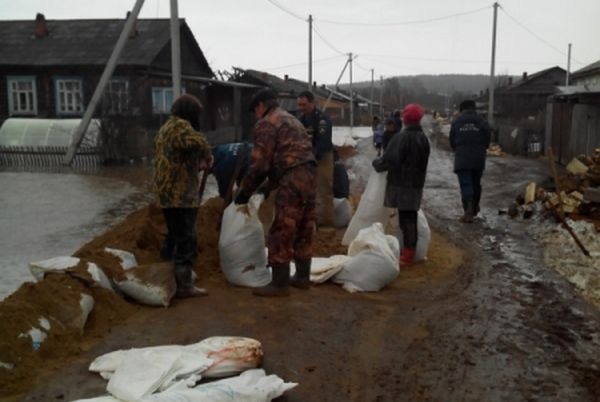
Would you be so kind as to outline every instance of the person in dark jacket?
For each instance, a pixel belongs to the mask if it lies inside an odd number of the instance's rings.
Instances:
[[[401,131],[402,127],[402,112],[399,110],[397,109],[393,111],[392,118],[396,126],[396,128],[398,132]]]
[[[199,119],[202,107],[198,99],[190,95],[182,95],[174,103],[171,110],[171,115],[159,130],[155,140],[154,167],[154,188],[166,222],[167,234],[160,253],[162,259],[174,262],[174,273],[177,286],[176,297],[189,297],[207,294],[206,290],[195,287],[192,278],[192,271],[197,255],[196,215],[200,204],[198,170],[209,170],[213,160],[209,145],[205,137],[199,131]]]
[[[485,167],[486,151],[490,144],[490,128],[486,120],[477,115],[475,102],[471,100],[465,100],[459,105],[460,115],[452,122],[449,138],[451,147],[455,153],[454,164],[454,171],[458,176],[464,213],[461,220],[466,223],[471,223],[480,210],[480,202],[482,190],[481,185],[481,178]]]
[[[271,190],[277,189],[275,201],[275,216],[267,238],[268,262],[272,269],[272,282],[253,291],[256,296],[289,296],[289,285],[306,290],[310,285],[309,279],[312,256],[312,244],[315,227],[315,208],[317,168],[310,139],[305,129],[298,120],[279,106],[276,93],[268,88],[255,93],[250,106],[258,120],[254,128],[254,145],[251,156],[250,170],[243,180],[235,200],[235,204],[247,204],[250,197],[255,191],[262,193],[267,197]],[[290,279],[290,263],[293,258],[296,265],[296,274]]]
[[[391,139],[394,135],[400,131],[397,127],[396,124],[392,118],[387,118],[385,121],[384,128],[382,146],[383,152],[386,149]]]
[[[334,210],[332,189],[333,187],[334,167],[334,163],[336,155],[332,140],[332,123],[329,117],[322,111],[318,109],[315,103],[315,98],[312,92],[308,91],[303,91],[298,95],[297,102],[298,109],[300,113],[299,119],[305,128],[311,140],[313,152],[317,162],[318,167],[317,180],[317,223],[322,226],[330,227],[334,227]]]
[[[397,208],[399,213],[399,223],[403,236],[403,246],[400,258],[400,265],[408,265],[414,263],[415,250],[418,236],[417,227],[417,212],[420,207],[430,151],[430,144],[420,125],[424,112],[423,108],[416,104],[408,104],[403,111],[404,130],[392,137],[382,157],[373,161],[373,166],[377,172],[388,171],[384,205],[390,208]]]
[[[211,172],[215,177],[218,186],[219,196],[224,199],[231,196],[229,188],[233,186],[232,179],[239,186],[243,177],[247,174],[250,162],[250,154],[252,151],[252,143],[241,142],[235,143],[222,144],[215,146],[212,150],[214,161]]]
[[[377,152],[377,157],[381,156],[383,139],[384,127],[379,117],[374,115],[372,124],[373,138],[373,145]]]

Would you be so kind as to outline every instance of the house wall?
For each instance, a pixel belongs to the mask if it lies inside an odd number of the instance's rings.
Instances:
[[[573,78],[572,81],[572,85],[581,85],[596,86],[600,85],[600,71],[597,73],[582,77],[578,78]]]

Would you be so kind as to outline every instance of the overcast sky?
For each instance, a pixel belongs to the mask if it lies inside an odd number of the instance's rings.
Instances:
[[[308,14],[312,14],[316,31],[313,35],[313,79],[321,83],[335,82],[348,57],[339,53],[353,53],[357,55],[354,66],[354,81],[370,80],[372,67],[376,76],[455,73],[474,74],[490,74],[493,9],[491,0],[410,0],[179,0],[179,15],[187,21],[212,68],[230,70],[232,66],[262,70],[281,76],[285,74],[304,80],[308,78]],[[497,58],[496,73],[519,75],[524,71],[531,73],[557,65],[566,68],[568,43],[573,43],[572,72],[600,59],[600,0],[501,0],[498,15]],[[0,0],[0,19],[34,19],[36,13],[41,12],[49,19],[103,18],[123,18],[135,0]],[[170,12],[168,0],[145,0],[140,18],[167,18]],[[341,82],[349,81],[347,72]]]

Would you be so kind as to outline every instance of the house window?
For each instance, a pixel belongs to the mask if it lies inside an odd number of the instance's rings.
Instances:
[[[78,78],[61,78],[55,80],[56,90],[56,111],[58,115],[79,115],[84,111],[83,101],[82,80]]]
[[[27,76],[11,77],[7,77],[7,82],[9,106],[9,115],[37,115],[37,102],[36,81],[34,76]]]
[[[152,109],[154,114],[170,114],[170,109],[173,103],[173,92],[172,87],[152,87]]]
[[[127,80],[123,79],[112,79],[109,83],[105,95],[105,101],[106,109],[109,114],[125,114],[129,109],[129,84]]]

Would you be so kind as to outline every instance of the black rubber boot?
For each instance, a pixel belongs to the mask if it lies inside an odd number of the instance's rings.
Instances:
[[[203,288],[199,288],[195,287],[192,278],[192,267],[185,265],[175,265],[174,269],[174,273],[177,286],[177,290],[175,296],[177,298],[186,298],[199,296],[203,296],[208,294],[207,290]]]
[[[309,289],[311,284],[310,281],[310,276],[311,260],[306,261],[296,261],[296,272],[294,276],[290,280],[290,285],[296,288],[303,289]]]
[[[479,214],[480,210],[480,200],[481,196],[479,195],[478,197],[477,194],[474,198],[473,203],[474,201],[474,214],[472,215],[476,216]]]
[[[467,200],[463,200],[464,210],[465,210],[464,215],[461,219],[462,222],[467,223],[472,223],[474,220],[474,203],[472,199],[465,199]]]
[[[268,297],[285,297],[289,296],[290,272],[290,266],[288,262],[287,264],[274,264],[272,267],[272,281],[268,285],[254,289],[253,294],[257,296]]]

